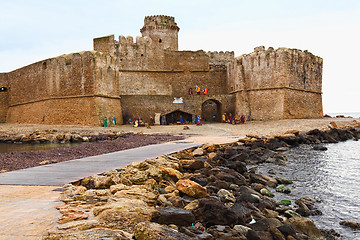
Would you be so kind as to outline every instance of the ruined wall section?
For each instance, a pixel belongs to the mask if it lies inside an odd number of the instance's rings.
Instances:
[[[8,74],[6,73],[0,73],[0,88],[2,88],[5,90],[1,91],[0,92],[0,122],[6,122],[6,119],[8,110],[9,100],[9,92],[10,90],[8,84]]]
[[[251,118],[259,120],[289,118],[318,117],[322,116],[321,86],[322,68],[322,59],[313,55],[308,52],[294,49],[280,48],[276,50],[270,47],[266,51],[264,46],[255,48],[253,53],[243,55],[237,58],[234,62],[229,64],[229,92],[236,94],[236,112],[241,113],[247,113],[251,112]],[[294,111],[297,106],[296,102],[302,102],[304,106]],[[312,94],[318,95],[316,97],[308,97]],[[290,94],[293,90],[299,93]],[[297,97],[292,100],[292,98],[288,96]]]

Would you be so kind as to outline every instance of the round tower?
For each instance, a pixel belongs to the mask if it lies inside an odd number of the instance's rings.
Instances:
[[[156,15],[154,16],[146,16],[144,20],[144,25],[140,31],[143,37],[147,36],[151,38],[153,46],[158,48],[171,50],[178,51],[178,34],[179,28],[175,22],[175,18],[170,16],[160,15]]]

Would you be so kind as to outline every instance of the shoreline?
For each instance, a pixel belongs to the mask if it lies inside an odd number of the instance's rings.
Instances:
[[[286,166],[286,157],[283,153],[286,149],[304,144],[333,143],[353,138],[357,140],[360,136],[360,125],[356,127],[339,128],[333,127],[325,131],[314,129],[306,132],[292,131],[278,136],[263,137],[252,134],[234,143],[222,144],[207,144],[170,155],[131,164],[120,171],[112,171],[83,179],[66,186],[61,200],[66,204],[58,208],[63,215],[59,219],[59,231],[50,233],[45,239],[75,239],[91,233],[95,236],[115,236],[130,239],[133,235],[137,240],[150,238],[168,239],[160,236],[172,237],[170,239],[217,239],[227,237],[239,239],[272,239],[272,237],[295,239],[299,237],[309,237],[313,239],[325,239],[325,235],[335,240],[338,234],[329,229],[320,231],[307,216],[321,214],[314,204],[316,200],[305,197],[296,200],[296,206],[290,206],[286,201],[276,202],[271,198],[277,191],[285,193],[292,190],[286,185],[293,183],[290,179],[273,178],[263,174],[257,174],[255,169],[247,169],[247,165],[269,162]],[[80,214],[82,221],[74,221],[67,211],[70,207],[75,208]],[[89,196],[93,202],[89,203]]]
[[[234,142],[239,138],[248,135],[252,135],[261,137],[266,136],[274,136],[283,134],[288,131],[295,130],[302,132],[317,128],[322,130],[327,129],[332,124],[337,127],[350,126],[358,126],[360,122],[354,119],[324,118],[320,119],[298,119],[263,121],[251,121],[246,124],[234,125],[223,123],[204,124],[200,126],[192,125],[185,125],[190,128],[186,131],[183,125],[154,126],[150,128],[141,127],[137,128],[127,125],[106,128],[102,127],[72,126],[29,125],[7,124],[0,124],[0,142],[34,142],[37,144],[44,142],[84,142],[76,146],[39,151],[0,153],[0,171],[5,172],[36,166],[44,164],[48,164],[107,153],[146,145],[144,138],[149,138],[149,144],[178,140],[202,144],[207,143],[212,143],[217,144]],[[123,139],[123,136],[131,136],[135,139]],[[156,139],[157,134],[160,134],[160,139]],[[174,136],[165,137],[170,134]]]

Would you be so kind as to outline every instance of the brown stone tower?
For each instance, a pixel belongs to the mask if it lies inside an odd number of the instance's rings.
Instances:
[[[175,18],[170,16],[160,15],[156,15],[154,16],[146,16],[144,20],[144,25],[141,29],[142,36],[144,37],[146,36],[152,38],[152,44],[154,47],[176,51],[178,50],[178,34],[179,28],[175,22]]]

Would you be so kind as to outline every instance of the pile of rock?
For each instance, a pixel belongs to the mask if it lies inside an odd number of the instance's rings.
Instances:
[[[277,202],[272,198],[277,191],[287,193],[292,190],[284,185],[293,184],[291,180],[271,177],[256,173],[256,169],[247,169],[246,165],[268,161],[277,164],[286,164],[286,156],[280,152],[284,149],[304,143],[333,142],[351,138],[357,139],[360,135],[360,129],[331,129],[325,132],[314,130],[304,134],[295,131],[279,136],[268,138],[249,136],[235,143],[222,145],[204,145],[200,147],[179,152],[171,155],[164,155],[155,159],[148,159],[142,162],[135,162],[124,168],[86,178],[65,187],[61,200],[66,204],[58,208],[63,215],[59,219],[58,231],[50,233],[45,239],[152,239],[282,239],[286,240],[301,239],[325,239],[323,234],[307,216],[321,213],[315,206],[316,199],[304,197],[297,200],[294,205],[288,200]]]
[[[104,134],[84,135],[79,134],[81,133],[73,132],[66,132],[60,133],[56,130],[50,130],[38,131],[39,130],[29,133],[14,135],[5,135],[0,137],[0,142],[17,143],[73,143],[88,142],[92,142],[100,140],[111,140],[115,139],[124,135],[124,132],[116,132]]]

